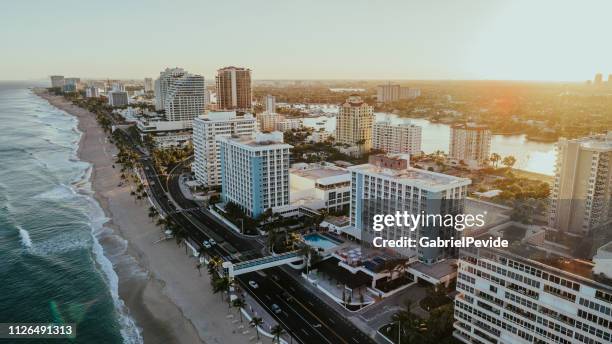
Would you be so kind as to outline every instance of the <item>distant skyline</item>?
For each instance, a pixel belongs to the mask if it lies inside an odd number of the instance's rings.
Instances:
[[[163,2],[110,0],[99,2],[25,0],[6,3],[0,13],[0,40],[3,45],[0,61],[0,80],[23,80],[42,79],[54,74],[87,78],[140,79],[157,76],[163,68],[178,66],[211,79],[218,68],[231,65],[247,67],[253,69],[253,79],[455,79],[459,80],[480,79],[556,81],[584,81],[601,72],[605,80],[612,71],[612,44],[609,39],[612,1],[543,1],[453,0],[427,1],[394,0],[382,1],[335,0],[300,2],[271,0],[263,1],[204,1],[200,0]]]

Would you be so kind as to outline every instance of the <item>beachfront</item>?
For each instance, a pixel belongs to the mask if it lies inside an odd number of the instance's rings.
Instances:
[[[36,92],[52,105],[77,117],[79,121],[78,129],[83,133],[79,146],[78,154],[79,158],[92,164],[92,186],[96,198],[110,220],[105,226],[111,228],[128,242],[127,250],[119,256],[109,257],[119,277],[119,293],[139,327],[146,343],[245,343],[250,338],[236,329],[238,325],[226,317],[229,311],[235,315],[236,310],[228,310],[227,305],[218,296],[211,293],[208,273],[199,274],[194,259],[187,256],[183,248],[178,248],[173,239],[154,244],[161,236],[160,228],[155,225],[147,215],[148,201],[135,201],[129,185],[118,187],[121,181],[119,168],[113,168],[115,148],[107,139],[106,135],[96,122],[94,115],[59,96],[52,96],[42,92]],[[132,274],[134,267],[128,266],[134,262],[145,272],[141,278]],[[102,241],[103,248],[109,244]]]

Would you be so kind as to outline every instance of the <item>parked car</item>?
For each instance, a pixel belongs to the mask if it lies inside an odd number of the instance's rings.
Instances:
[[[208,249],[210,249],[212,247],[210,243],[208,242],[210,241],[205,241],[207,240],[203,241],[203,246]]]

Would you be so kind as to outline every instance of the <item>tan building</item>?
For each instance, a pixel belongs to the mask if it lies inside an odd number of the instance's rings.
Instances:
[[[336,127],[336,143],[360,148],[361,153],[370,151],[372,145],[372,132],[374,120],[373,107],[364,102],[360,96],[356,95],[351,95],[339,108]]]
[[[401,124],[395,125],[390,122],[381,122],[379,123],[375,123],[373,129],[373,149],[381,150],[388,153],[400,153],[419,154],[421,151],[421,139],[422,127],[411,124]]]
[[[555,182],[551,194],[551,204],[549,218],[549,226],[567,232],[578,234],[586,233],[597,227],[612,223],[612,167],[612,131],[607,133],[573,140],[561,139],[557,144],[557,156]]]
[[[383,85],[377,85],[377,103],[386,103],[398,101],[400,98],[401,89],[400,85],[394,84],[390,84]]]
[[[282,116],[276,113],[275,113],[264,112],[257,115],[257,120],[259,128],[260,131],[264,132],[268,132],[275,131],[276,125],[276,123],[282,119]]]
[[[486,126],[469,123],[457,124],[451,127],[449,153],[448,158],[456,162],[462,162],[471,167],[478,167],[486,165],[489,160],[490,155],[491,137],[491,130]]]
[[[216,81],[217,97],[217,110],[233,110],[239,112],[250,112],[252,108],[251,72],[251,70],[249,69],[238,67],[225,67],[217,71]]]

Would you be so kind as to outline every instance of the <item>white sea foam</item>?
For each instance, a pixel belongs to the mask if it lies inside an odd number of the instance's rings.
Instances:
[[[64,200],[74,198],[76,195],[76,191],[63,183],[54,187],[50,190],[43,192],[34,197],[40,199],[59,200]]]
[[[89,206],[88,216],[90,223],[91,248],[95,261],[101,272],[113,298],[116,310],[119,315],[118,321],[121,327],[121,334],[125,343],[134,344],[141,344],[143,341],[141,330],[136,324],[134,320],[129,314],[129,310],[119,295],[119,278],[113,266],[99,240],[105,236],[112,235],[108,233],[108,229],[103,226],[108,220],[100,206],[93,196],[91,185],[91,175],[92,169],[89,163],[82,173],[71,181],[69,187],[63,184],[38,196],[41,197],[83,197]],[[69,161],[80,161],[77,156],[78,144],[83,133],[77,128],[78,121],[75,117],[59,109],[57,111],[71,117],[73,124],[71,130],[79,136],[74,142],[74,147]],[[81,239],[71,241],[66,238],[62,238],[63,244],[59,245],[55,244],[55,250],[75,248],[81,245],[85,245],[85,241]],[[115,236],[113,237],[118,240],[123,240],[122,238]]]
[[[27,249],[31,248],[32,246],[32,242],[28,231],[24,229],[20,226],[18,226],[19,230],[19,233],[21,240],[22,245]]]

